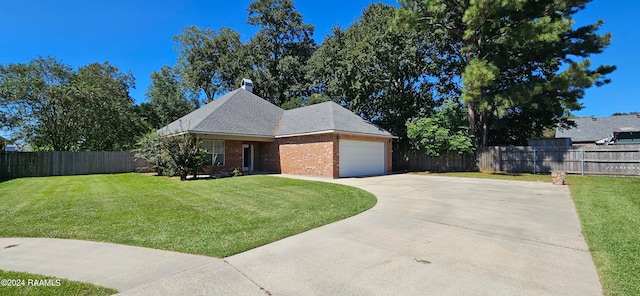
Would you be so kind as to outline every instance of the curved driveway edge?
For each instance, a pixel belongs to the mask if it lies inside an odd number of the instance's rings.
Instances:
[[[274,295],[602,295],[602,289],[590,253],[582,235],[580,223],[567,187],[548,183],[426,176],[401,174],[364,178],[349,178],[332,180],[290,176],[295,178],[333,182],[358,187],[373,193],[378,197],[378,203],[373,209],[353,217],[226,258],[227,261]]]
[[[117,295],[265,295],[265,292],[234,268],[221,259],[181,253],[108,243],[62,239],[40,238],[0,238],[0,269],[5,270],[27,272],[89,283],[115,289],[123,293]]]

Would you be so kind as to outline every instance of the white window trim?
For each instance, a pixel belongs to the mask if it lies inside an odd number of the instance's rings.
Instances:
[[[215,142],[222,142],[222,150],[223,148],[222,157],[222,164],[219,166],[225,166],[226,164],[226,141],[224,140],[206,140],[203,142],[211,142],[211,150],[208,154],[212,156],[212,159],[210,164],[208,165],[214,165],[215,157],[214,159],[215,151]]]

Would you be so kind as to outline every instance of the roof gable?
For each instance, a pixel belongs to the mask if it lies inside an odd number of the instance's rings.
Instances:
[[[332,101],[322,103],[285,111],[280,125],[275,135],[277,137],[315,133],[332,131],[337,132],[353,133],[389,137],[393,137],[390,133],[371,123],[363,119],[349,110]]]
[[[188,132],[204,134],[217,134],[244,135],[273,137],[274,131],[284,110],[272,104],[248,91],[241,89],[237,89],[186,115],[170,124],[162,129],[163,133],[168,134],[172,134],[184,132]]]

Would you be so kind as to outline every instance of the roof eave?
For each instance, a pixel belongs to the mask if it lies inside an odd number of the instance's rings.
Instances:
[[[284,138],[289,137],[306,136],[315,135],[328,134],[335,133],[335,131],[333,130],[325,130],[323,131],[318,131],[303,133],[286,134],[282,135],[276,135],[275,138]]]
[[[376,134],[368,133],[356,132],[340,131],[336,131],[337,134],[350,135],[359,135],[375,137],[386,138],[398,139],[399,137],[391,134],[387,135]]]
[[[386,135],[367,133],[358,132],[354,132],[335,130],[321,130],[323,131],[318,131],[303,133],[276,135],[275,138],[283,138],[287,137],[306,136],[314,135],[329,134],[353,135],[369,136],[372,137],[387,138],[398,139],[399,137],[392,135]]]
[[[255,141],[274,142],[275,140],[274,136],[269,135],[249,134],[227,133],[212,132],[200,131],[189,131],[189,133],[207,137],[214,138],[229,140],[242,140]]]

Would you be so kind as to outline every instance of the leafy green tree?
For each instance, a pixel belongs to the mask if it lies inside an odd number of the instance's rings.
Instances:
[[[166,136],[153,132],[144,136],[137,142],[136,157],[146,160],[159,175],[173,176],[178,175],[182,181],[186,180],[188,175],[192,174],[194,179],[197,177],[198,172],[201,172],[207,158],[207,151],[203,149],[202,142],[192,135],[184,134],[172,136]]]
[[[426,0],[420,1],[400,0],[401,8],[397,14],[398,24],[411,26],[420,32],[438,47],[439,56],[444,57],[442,80],[458,93],[468,108],[468,128],[471,134],[476,135],[476,146],[486,146],[490,143],[507,143],[518,142],[527,137],[541,134],[544,129],[556,125],[566,126],[572,124],[567,118],[570,111],[582,109],[582,105],[579,101],[584,95],[584,90],[594,85],[600,86],[609,82],[606,76],[616,68],[605,65],[592,69],[588,57],[601,52],[610,42],[611,34],[598,35],[596,31],[601,27],[602,21],[573,29],[572,15],[583,9],[590,0],[561,1],[513,0],[494,1],[490,0]],[[516,129],[519,136],[500,137],[511,129]],[[499,123],[508,121],[508,125]]]
[[[42,149],[64,151],[93,150],[122,150],[131,148],[135,142],[135,138],[143,132],[146,128],[141,120],[133,111],[133,102],[128,93],[129,88],[134,86],[133,75],[121,73],[118,68],[107,63],[100,64],[96,63],[79,68],[77,72],[67,65],[51,57],[42,57],[25,64],[11,64],[0,67],[0,125],[11,134],[12,140],[32,144],[35,149]]]
[[[395,7],[383,4],[373,4],[366,9],[356,22],[346,29],[334,28],[332,35],[326,38],[309,63],[310,72],[316,91],[327,96],[400,137],[400,147],[407,147],[406,123],[408,119],[428,114],[436,104],[432,96],[437,87],[429,80],[429,73],[437,70],[432,60],[437,57],[427,39],[416,31],[403,29],[393,30],[388,29],[394,21]]]
[[[131,73],[122,73],[119,68],[106,62],[102,63],[93,63],[79,68],[71,83],[74,90],[73,96],[80,106],[78,113],[82,115],[78,123],[83,136],[79,139],[80,149],[93,151],[126,150],[133,149],[137,138],[149,129],[134,110],[134,102],[129,93],[129,89],[135,87],[135,79]]]
[[[453,151],[462,154],[468,154],[473,152],[474,148],[471,137],[467,132],[465,108],[458,103],[453,101],[447,101],[442,107],[429,117],[415,118],[407,121],[407,134],[414,147],[420,150],[424,150],[427,155],[435,157],[448,152]]]
[[[251,60],[251,69],[246,75],[254,81],[253,92],[276,105],[282,106],[289,101],[308,97],[310,83],[305,74],[306,64],[317,47],[312,37],[314,30],[313,25],[305,24],[302,16],[295,8],[292,0],[257,0],[249,5],[248,9],[249,13],[248,24],[261,27],[259,31],[250,41],[246,55]]]
[[[246,72],[248,67],[247,61],[240,56],[243,51],[240,36],[237,32],[229,28],[221,28],[218,32],[209,28],[199,28],[195,26],[184,27],[182,34],[175,36],[173,40],[179,44],[177,48],[179,69],[182,76],[182,81],[193,98],[198,99],[203,92],[207,102],[211,102],[219,94],[229,91],[239,85],[242,73]]]
[[[154,72],[150,75],[152,80],[145,95],[150,102],[142,103],[139,107],[139,112],[142,113],[148,123],[155,129],[162,127],[185,115],[199,107],[198,102],[187,98],[186,92],[180,80],[179,72],[174,68],[165,65],[161,67],[160,72]]]
[[[611,116],[615,116],[628,115],[640,115],[640,112],[616,112],[611,115]]]
[[[287,110],[312,105],[329,101],[332,99],[323,94],[318,93],[314,93],[305,98],[301,97],[293,98],[282,105],[281,108]]]
[[[5,131],[9,133],[11,142],[30,143],[35,146],[51,145],[55,150],[77,150],[80,131],[77,124],[77,119],[79,110],[71,95],[72,89],[69,84],[73,76],[73,71],[71,67],[51,57],[44,58],[40,57],[25,64],[9,64],[5,66],[0,66],[0,108],[2,112],[0,116],[0,124]]]

